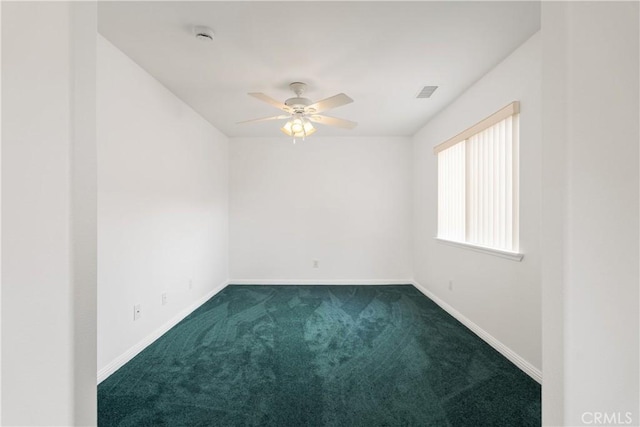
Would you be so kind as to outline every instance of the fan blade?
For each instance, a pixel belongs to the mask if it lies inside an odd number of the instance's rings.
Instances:
[[[319,115],[313,115],[308,117],[309,120],[313,122],[318,123],[325,125],[337,127],[347,129],[352,129],[356,127],[358,123],[351,121],[327,116]]]
[[[275,107],[284,111],[290,111],[290,108],[284,104],[265,94],[261,93],[248,93],[248,95],[252,96]]]
[[[242,124],[256,122],[260,122],[274,120],[286,119],[290,118],[290,115],[281,115],[279,116],[275,116],[262,118],[254,119],[238,122],[235,124]]]
[[[349,97],[343,93],[339,94],[317,102],[307,107],[306,110],[312,113],[318,113],[344,105],[345,105],[350,103],[354,101]]]

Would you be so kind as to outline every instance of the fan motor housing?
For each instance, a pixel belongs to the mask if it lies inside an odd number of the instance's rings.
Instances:
[[[308,106],[312,103],[310,99],[299,97],[292,97],[294,98],[290,98],[285,101],[285,105],[292,108],[294,110],[304,110],[304,108]]]

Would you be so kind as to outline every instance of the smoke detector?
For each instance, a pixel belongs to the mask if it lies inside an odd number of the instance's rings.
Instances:
[[[194,26],[193,31],[195,36],[197,40],[203,41],[210,42],[214,40],[214,35],[215,35],[212,29],[208,27],[204,26]]]

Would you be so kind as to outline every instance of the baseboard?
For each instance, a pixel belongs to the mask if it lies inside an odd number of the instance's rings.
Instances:
[[[233,279],[223,283],[183,310],[167,322],[116,358],[106,366],[98,371],[97,376],[98,385],[103,381],[191,313],[230,284],[279,285],[302,285],[306,284],[315,285],[380,285],[411,284],[477,335],[537,382],[542,384],[542,372],[515,352],[437,296],[414,280],[399,280],[395,279],[383,280],[378,279],[360,280],[351,279],[339,280],[334,279],[328,280],[303,279],[299,280],[287,279],[276,280],[272,279]]]
[[[181,311],[164,324],[123,353],[103,368],[98,371],[97,376],[97,383],[99,384],[124,365],[169,330],[216,294],[223,290],[227,286],[229,282],[225,281],[202,297]]]
[[[540,384],[542,383],[542,372],[527,361],[511,349],[472,321],[417,282],[413,281],[411,283],[421,292],[433,301],[452,316],[463,324],[519,368]]]
[[[228,284],[246,285],[244,284],[259,285],[388,285],[409,284],[413,284],[413,280],[408,279],[329,279],[231,279]]]

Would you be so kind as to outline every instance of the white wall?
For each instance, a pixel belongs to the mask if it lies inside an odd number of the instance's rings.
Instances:
[[[2,302],[1,298],[2,282],[2,255],[1,251],[2,245],[1,243],[2,239],[2,206],[1,208],[2,200],[1,192],[2,184],[2,176],[1,167],[2,163],[1,159],[2,143],[1,145],[2,137],[2,103],[0,99],[0,424],[1,426],[2,414],[2,397],[1,392],[2,388],[1,383],[2,350],[2,339],[1,335],[2,327]],[[2,6],[0,2],[0,94],[2,94],[2,80],[1,76],[2,72],[2,58],[1,51],[2,29]]]
[[[358,281],[410,280],[412,276],[410,239],[411,235],[411,138],[393,138],[365,137],[322,138],[320,129],[312,138],[294,145],[289,138],[232,138],[230,142],[230,265],[232,281],[247,280]],[[319,260],[319,269],[312,268],[313,259]]]
[[[414,270],[416,281],[523,358],[537,369],[541,369],[541,306],[539,228],[540,214],[540,142],[541,56],[540,35],[536,34],[434,118],[414,136]],[[519,100],[521,104],[520,131],[520,250],[526,255],[521,263],[436,242],[434,238],[437,234],[437,159],[432,150],[434,146],[455,135],[514,100]],[[453,280],[453,290],[448,289],[449,280]]]
[[[545,5],[543,15],[555,18],[546,28],[557,38],[544,46],[557,61],[546,65],[544,84],[554,87],[565,81],[566,89],[555,98],[544,98],[544,123],[552,122],[550,131],[563,135],[562,139],[550,138],[545,128],[545,170],[549,168],[554,180],[548,182],[549,192],[545,192],[545,218],[555,212],[565,212],[555,243],[564,247],[561,257],[562,265],[551,270],[545,278],[544,288],[562,285],[563,307],[545,305],[545,314],[554,317],[563,309],[564,324],[564,423],[568,425],[594,425],[593,412],[606,413],[610,420],[603,425],[640,425],[639,348],[639,202],[639,80],[639,6],[637,2],[571,2],[561,7]],[[558,163],[552,156],[554,150],[560,151],[564,162]],[[552,121],[556,114],[564,118],[560,124]],[[557,354],[550,354],[549,361],[557,363]],[[542,248],[553,247],[553,240],[545,238],[550,243]]]
[[[566,14],[567,2],[543,2],[541,10],[542,62],[542,127],[541,164],[544,171],[541,178],[541,220],[540,239],[541,255],[542,321],[542,361],[544,385],[542,389],[542,423],[546,426],[560,426],[564,424],[564,408],[565,402],[564,379],[564,270],[566,205],[565,200],[568,191],[566,176],[567,163],[566,142],[566,78],[565,65],[568,48],[566,44]]]
[[[71,65],[72,69],[71,132],[72,149],[70,154],[71,162],[71,259],[73,283],[73,306],[74,314],[73,345],[74,349],[73,360],[74,424],[88,426],[97,423],[97,391],[95,378],[97,353],[96,321],[97,313],[97,165],[96,104],[97,2],[86,1],[72,3],[71,10]]]
[[[228,278],[228,139],[105,39],[99,36],[98,48],[98,369],[102,372],[119,357],[212,291],[223,286]],[[142,318],[133,321],[133,304],[142,304]],[[161,305],[162,292],[168,293],[168,305]],[[194,287],[189,290],[190,278]]]
[[[73,5],[65,2],[2,2],[2,263],[2,425],[95,425],[95,285],[95,130],[94,93],[91,89],[95,70],[96,4]]]

